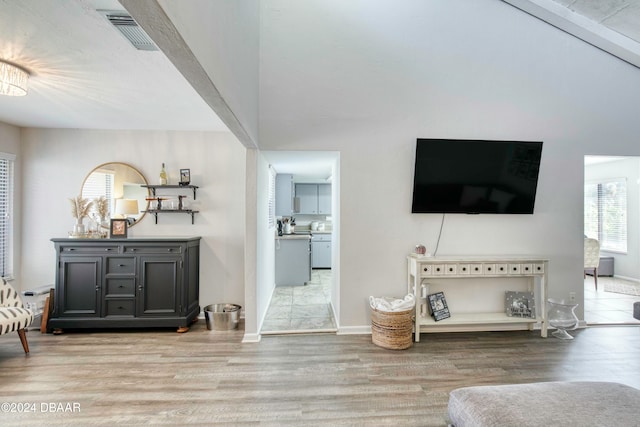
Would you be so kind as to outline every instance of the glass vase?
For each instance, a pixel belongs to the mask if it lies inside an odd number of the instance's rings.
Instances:
[[[551,334],[559,339],[570,340],[574,338],[571,335],[567,333],[567,330],[573,330],[577,328],[579,320],[575,313],[575,310],[579,304],[551,298],[547,300],[549,305],[547,314],[549,325],[558,329]]]

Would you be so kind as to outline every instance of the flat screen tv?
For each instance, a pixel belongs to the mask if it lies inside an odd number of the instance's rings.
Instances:
[[[533,214],[542,149],[542,142],[441,139],[417,139],[415,162],[412,213],[519,214]]]

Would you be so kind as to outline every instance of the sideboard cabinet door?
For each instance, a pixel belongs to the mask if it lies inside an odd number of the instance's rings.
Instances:
[[[62,317],[98,317],[101,315],[100,310],[102,279],[102,257],[68,257],[62,256],[59,261],[58,282],[57,314]]]
[[[142,256],[140,259],[141,270],[140,275],[141,279],[139,288],[138,301],[139,301],[138,310],[139,316],[177,316],[179,313],[179,289],[181,289],[182,275],[182,256]]]

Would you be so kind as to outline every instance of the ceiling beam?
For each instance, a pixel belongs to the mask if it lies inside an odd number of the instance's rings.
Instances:
[[[594,46],[640,69],[640,43],[618,33],[595,21],[589,19],[552,0],[502,0],[505,2],[545,22]]]
[[[164,54],[168,58],[202,98],[243,145],[248,148],[258,148],[257,144],[250,136],[218,90],[213,82],[185,41],[159,4],[157,0],[118,0],[120,2]]]

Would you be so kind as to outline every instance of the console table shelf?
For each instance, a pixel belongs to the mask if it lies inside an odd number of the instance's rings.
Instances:
[[[430,257],[413,254],[408,256],[408,292],[416,296],[415,321],[415,342],[420,341],[420,332],[481,331],[527,329],[533,329],[535,325],[540,325],[541,337],[546,337],[548,324],[546,313],[547,282],[548,260],[532,257]],[[505,310],[498,312],[494,310],[497,305],[504,305],[505,297],[504,290],[495,290],[505,286],[504,279],[510,279],[522,286],[518,279],[524,279],[527,292],[533,292],[536,306],[536,317],[532,318],[508,316]],[[452,317],[437,321],[427,314],[422,316],[421,304],[426,302],[422,294],[422,284],[430,286],[429,294],[436,290],[444,291]],[[473,312],[456,312],[451,306],[469,306],[478,295],[491,301],[494,311],[480,306]],[[473,284],[474,288],[467,289],[467,297],[460,289],[465,284]],[[456,299],[450,300],[447,296],[447,288],[451,291]]]

